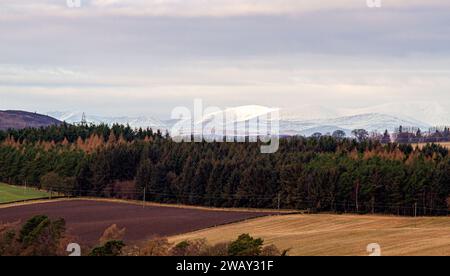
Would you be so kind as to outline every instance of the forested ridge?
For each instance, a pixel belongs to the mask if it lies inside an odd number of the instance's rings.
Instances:
[[[450,190],[450,158],[447,149],[432,143],[420,149],[405,144],[383,143],[368,138],[361,141],[327,136],[309,138],[293,137],[281,139],[279,152],[272,154],[261,154],[258,143],[174,143],[167,135],[147,129],[134,130],[127,126],[64,125],[37,129],[12,130],[0,133],[0,181],[12,184],[33,186],[74,196],[93,196],[126,198],[143,200],[145,190],[145,199],[151,201],[223,207],[292,208],[314,212],[338,212],[385,213],[403,215],[438,215],[447,214],[447,200]]]

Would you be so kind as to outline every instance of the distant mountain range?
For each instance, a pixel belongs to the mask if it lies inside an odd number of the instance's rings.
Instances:
[[[328,108],[308,106],[294,110],[289,110],[283,109],[279,110],[279,130],[281,135],[298,135],[309,136],[315,133],[330,134],[336,130],[343,130],[349,137],[353,129],[363,129],[370,131],[384,132],[386,130],[392,132],[397,129],[400,125],[406,127],[417,127],[426,130],[433,125],[408,117],[399,117],[394,115],[378,113],[363,113],[355,115],[344,115],[349,114],[342,110],[333,110]],[[242,122],[254,120],[258,117],[263,118],[265,114],[270,114],[274,109],[258,106],[242,106],[235,108],[230,108],[220,112],[205,115],[204,117],[194,123],[194,134],[199,134],[201,130],[201,125],[207,125],[212,122],[221,122],[223,118],[234,118],[223,124],[219,124],[218,129],[231,129],[236,130],[226,135],[236,135],[241,136],[246,135],[245,126]],[[184,124],[180,124],[183,129],[189,130],[189,122],[185,122]],[[182,132],[178,135],[186,135],[187,133]],[[261,125],[264,130],[265,125]],[[258,132],[260,135],[265,133]],[[250,131],[249,135],[253,135]]]
[[[347,135],[351,135],[352,130],[357,129],[364,129],[368,131],[374,131],[382,133],[386,130],[393,132],[400,126],[411,127],[417,127],[425,130],[432,126],[412,119],[406,119],[384,114],[374,113],[363,114],[326,119],[319,119],[303,121],[281,121],[282,128],[280,127],[282,134],[284,129],[292,129],[291,133],[295,133],[306,136],[309,136],[318,132],[323,134],[330,133],[336,130],[343,130]]]
[[[87,122],[97,124],[103,123],[108,125],[117,124],[129,125],[133,128],[139,128],[139,127],[165,130],[167,127],[165,123],[156,118],[144,116],[131,117],[123,116],[117,116],[111,117],[94,115],[90,114],[85,114],[85,118]],[[49,112],[48,115],[55,118],[68,123],[77,123],[82,122],[83,112]]]
[[[330,133],[336,130],[341,130],[350,136],[353,129],[363,129],[381,132],[385,130],[392,132],[401,125],[405,127],[416,127],[425,130],[434,126],[450,126],[450,112],[439,103],[431,102],[406,102],[404,103],[392,103],[363,108],[351,109],[342,109],[311,105],[307,105],[296,108],[279,110],[279,127],[281,135],[302,135],[309,136],[318,132],[323,134]],[[83,112],[49,112],[47,116],[32,113],[17,111],[2,111],[0,115],[0,129],[5,129],[10,127],[19,128],[30,126],[44,126],[54,124],[58,124],[63,121],[70,123],[81,123]],[[273,109],[262,106],[251,105],[231,108],[218,112],[207,114],[200,118],[196,118],[194,129],[200,129],[202,125],[207,125],[222,118],[234,118],[220,127],[230,129],[238,125],[242,128],[242,122],[250,121],[274,111]],[[86,114],[86,121],[95,124],[104,123],[109,125],[116,124],[127,124],[134,128],[146,128],[159,129],[163,131],[172,129],[175,124],[182,125],[178,120],[164,120],[153,117],[143,116],[120,116],[112,117]],[[238,135],[245,134],[244,129],[238,129],[233,134]],[[184,122],[184,127],[190,126],[190,122]]]
[[[297,108],[279,109],[279,117],[280,135],[303,135],[308,136],[318,132],[323,134],[330,133],[336,130],[342,130],[350,136],[353,129],[363,129],[381,132],[385,130],[392,132],[401,125],[405,127],[416,127],[425,130],[434,126],[450,125],[450,112],[439,103],[431,102],[406,102],[402,103],[392,103],[364,108],[351,109],[333,108],[314,105],[305,105]],[[275,109],[254,105],[229,108],[220,112],[206,114],[195,122],[194,128],[207,124],[219,118],[233,118],[232,122],[227,122],[222,127],[229,128],[238,122],[248,121],[273,111]],[[169,130],[178,122],[177,120],[163,120],[152,117],[143,116],[135,117],[106,117],[86,114],[87,122],[111,124],[115,123],[128,124],[133,127],[150,127],[154,129]],[[72,123],[81,121],[82,112],[51,112],[47,114],[63,121]],[[237,134],[244,133],[244,130],[237,130]],[[190,123],[186,122],[185,127]]]
[[[62,123],[62,122],[58,120],[48,116],[35,113],[28,112],[22,111],[0,111],[0,130],[15,129],[21,129],[31,127],[37,128],[38,127],[44,127],[52,125],[58,125]]]
[[[431,126],[446,126],[450,125],[450,115],[449,108],[440,103],[434,102],[419,102],[390,103],[368,107],[369,108],[351,109],[344,110],[342,111],[349,115],[353,115],[371,113],[385,114],[408,120],[416,121],[417,123],[422,122]]]
[[[363,108],[348,109],[334,108],[310,105],[300,107],[295,109],[281,110],[281,126],[282,132],[289,128],[292,133],[297,133],[303,135],[310,135],[316,132],[325,133],[330,133],[337,129],[343,130],[349,135],[353,129],[365,129],[369,131],[375,131],[382,132],[386,129],[391,132],[400,126],[421,128],[423,130],[428,130],[428,128],[438,126],[450,126],[450,113],[448,109],[439,103],[433,102],[404,102],[402,103],[391,103]]]

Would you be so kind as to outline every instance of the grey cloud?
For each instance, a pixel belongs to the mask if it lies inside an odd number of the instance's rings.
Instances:
[[[392,56],[416,53],[443,54],[448,55],[450,48],[450,19],[448,10],[435,11],[421,10],[381,11],[373,13],[367,8],[356,12],[340,11],[312,13],[296,17],[269,16],[226,18],[202,18],[120,17],[116,18],[108,17],[75,19],[53,18],[15,22],[0,25],[2,36],[0,63],[73,64],[87,65],[96,64],[100,66],[118,64],[135,66],[177,62],[181,59],[216,58],[230,58],[301,54],[309,53],[313,54],[375,56],[383,55]]]
[[[285,105],[308,98],[309,102],[320,101],[339,104],[359,105],[368,99],[379,102],[405,96],[423,98],[426,89],[426,96],[448,101],[450,55],[450,7],[443,1],[430,1],[425,4],[403,5],[386,3],[379,11],[364,7],[365,0],[346,1],[347,5],[320,6],[291,13],[278,12],[266,13],[247,11],[248,15],[237,12],[211,16],[207,8],[193,16],[181,16],[175,12],[166,11],[163,16],[136,14],[129,9],[101,15],[88,7],[82,11],[67,11],[61,1],[46,1],[52,15],[39,14],[31,7],[22,10],[17,3],[15,11],[0,19],[0,65],[11,64],[18,67],[61,68],[83,73],[91,77],[78,78],[38,76],[21,73],[15,78],[8,77],[0,71],[0,92],[2,106],[17,106],[32,93],[34,103],[46,109],[66,109],[74,106],[111,112],[126,103],[127,112],[144,111],[148,105],[155,104],[161,113],[179,103],[188,103],[196,96],[229,105],[271,103],[271,95],[277,95],[276,104]],[[120,92],[127,95],[125,100],[108,96]],[[88,93],[93,93],[88,102],[76,96],[84,97]],[[29,11],[29,17],[20,17],[21,11]],[[57,16],[58,9],[64,9],[63,15]],[[239,6],[242,11],[251,6]],[[264,1],[269,5],[277,1]],[[33,103],[23,103],[27,108]]]

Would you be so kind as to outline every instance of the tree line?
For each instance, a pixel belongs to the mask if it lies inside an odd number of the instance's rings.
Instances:
[[[450,127],[437,127],[431,128],[427,131],[423,131],[419,128],[409,128],[400,126],[395,132],[394,135],[395,141],[401,143],[429,143],[446,142],[450,142]]]
[[[124,126],[63,125],[46,128],[4,132],[0,134],[0,181],[18,185],[27,185],[76,196],[112,197],[160,202],[223,207],[277,208],[305,210],[311,212],[332,212],[385,213],[401,215],[442,215],[448,213],[447,199],[450,191],[450,158],[447,149],[436,144],[429,144],[420,148],[406,144],[388,143],[370,139],[352,139],[331,136],[309,137],[287,137],[281,139],[279,151],[273,154],[260,154],[258,143],[175,143],[166,135],[150,130],[134,129]]]

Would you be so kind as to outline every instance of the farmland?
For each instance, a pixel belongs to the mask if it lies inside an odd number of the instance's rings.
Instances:
[[[168,240],[175,242],[205,238],[212,243],[222,242],[231,240],[239,234],[244,233],[263,238],[266,244],[273,244],[282,249],[291,248],[288,255],[312,256],[319,255],[368,255],[366,248],[369,243],[378,243],[381,247],[381,255],[450,255],[450,217],[430,217],[418,218],[379,216],[335,215],[321,214],[319,215],[291,215],[259,218],[247,221],[172,237]]]
[[[126,228],[126,233],[124,237],[125,242],[132,243],[155,237],[175,235],[215,226],[272,214],[268,212],[256,211],[209,210],[205,208],[196,208],[150,205],[143,206],[138,204],[112,201],[86,200],[63,200],[13,206],[0,209],[0,223],[14,222],[19,220],[23,222],[35,215],[44,214],[54,218],[64,218],[67,223],[68,233],[79,238],[82,243],[91,245],[97,242],[104,230],[113,224],[117,224],[121,228]]]
[[[437,144],[448,149],[450,149],[450,142],[439,142],[434,144]],[[420,150],[421,149],[425,146],[428,144],[426,143],[413,143],[415,144],[410,144],[414,147],[418,146]]]
[[[50,196],[48,192],[38,190],[38,189],[15,186],[0,183],[0,203],[5,203],[24,200],[37,199],[42,198],[46,198]]]
[[[168,237],[171,244],[187,240],[205,239],[211,244],[230,241],[244,233],[263,238],[266,245],[275,245],[280,249],[290,249],[288,254],[294,256],[349,255],[368,255],[366,248],[368,244],[379,243],[382,255],[450,255],[450,217],[417,217],[419,218],[374,215],[292,214],[286,213],[277,216],[275,212],[263,210],[227,209],[214,209],[173,205],[164,205],[147,203],[143,205],[133,201],[81,199],[65,199],[63,200],[43,201],[6,205],[0,208],[0,223],[14,222],[19,220],[23,222],[34,215],[45,214],[53,218],[64,218],[67,223],[68,234],[77,238],[77,242],[88,245],[94,245],[106,228],[113,224],[126,229],[124,240],[127,244],[136,244],[157,237]]]

